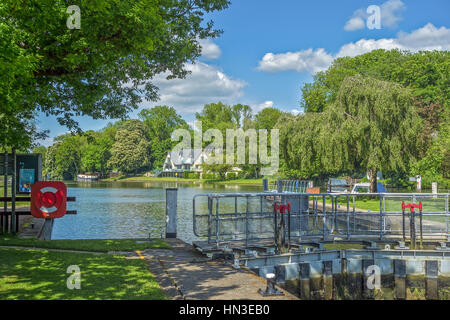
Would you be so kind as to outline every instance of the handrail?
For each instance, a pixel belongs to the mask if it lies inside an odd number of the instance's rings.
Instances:
[[[319,194],[288,192],[257,192],[255,193],[208,193],[196,194],[193,198],[193,223],[194,235],[198,237],[207,236],[198,230],[198,219],[208,218],[208,241],[220,241],[230,236],[245,236],[246,243],[254,236],[261,239],[270,232],[266,230],[262,232],[252,231],[250,227],[258,227],[257,223],[262,225],[264,221],[273,220],[273,212],[262,205],[264,199],[272,201],[293,201],[293,199],[298,202],[300,209],[293,210],[292,217],[296,221],[293,228],[289,227],[288,236],[293,232],[300,238],[304,232],[308,235],[319,227],[321,228],[320,236],[325,237],[330,234],[336,233],[341,236],[354,237],[364,237],[377,235],[381,239],[388,234],[396,234],[400,231],[389,224],[402,212],[400,206],[398,211],[386,210],[386,200],[396,200],[400,198],[410,198],[413,203],[419,199],[423,201],[429,198],[437,198],[441,201],[445,201],[443,211],[435,209],[421,213],[418,217],[425,217],[430,216],[445,217],[445,226],[435,225],[426,232],[426,236],[446,236],[450,242],[450,232],[449,193],[335,193],[323,193]],[[355,204],[359,197],[374,197],[380,199],[379,210],[359,209]],[[234,212],[219,212],[218,200],[234,198],[235,208]],[[201,197],[208,198],[208,214],[198,214],[196,205]],[[249,198],[259,198],[261,204],[259,210],[249,210],[248,203]],[[239,198],[246,198],[245,211],[239,212],[237,204]],[[370,225],[365,232],[360,230],[363,223]],[[245,227],[238,228],[237,224],[245,222]],[[309,221],[313,226],[305,225],[303,221]],[[215,233],[211,230],[215,221]],[[214,200],[216,211],[213,215]],[[227,227],[226,223],[231,223],[231,227]],[[345,203],[338,203],[341,198]],[[309,201],[305,208],[304,201]],[[331,203],[325,200],[330,199]]]

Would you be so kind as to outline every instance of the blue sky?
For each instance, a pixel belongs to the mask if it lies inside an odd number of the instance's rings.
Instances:
[[[173,106],[189,123],[195,119],[195,112],[200,110],[207,103],[220,101],[230,104],[240,103],[249,104],[256,112],[267,105],[295,113],[300,112],[301,87],[312,80],[313,73],[327,68],[335,57],[353,56],[379,48],[389,49],[396,48],[412,50],[450,50],[450,0],[370,0],[347,0],[343,1],[321,0],[310,1],[296,0],[235,0],[227,10],[211,14],[206,17],[213,20],[216,27],[224,31],[220,38],[202,42],[204,48],[203,55],[195,65],[186,65],[193,74],[184,80],[165,80],[163,74],[154,80],[160,88],[161,100],[157,102],[143,102],[142,108],[163,104]],[[50,138],[41,144],[50,145],[53,137],[65,133],[67,129],[58,125],[55,118],[40,115],[38,119],[39,128],[50,130]],[[369,29],[366,23],[369,15],[366,11],[371,4],[380,7],[380,29]],[[79,119],[82,130],[101,129],[111,120],[92,120],[86,116]],[[136,117],[137,112],[133,112],[130,117]]]

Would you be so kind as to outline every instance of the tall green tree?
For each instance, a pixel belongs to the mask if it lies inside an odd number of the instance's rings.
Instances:
[[[270,107],[266,108],[265,108],[255,115],[255,123],[254,125],[256,129],[265,129],[269,131],[273,129],[277,123],[280,117],[285,114],[285,113],[280,110],[276,108]]]
[[[139,117],[143,122],[146,127],[151,146],[151,163],[154,168],[161,168],[167,154],[177,143],[176,141],[172,141],[171,136],[174,130],[181,128],[189,129],[188,124],[183,120],[181,116],[177,114],[174,108],[166,106],[157,106],[150,109],[144,109],[139,113]]]
[[[186,76],[185,62],[195,61],[201,54],[200,39],[217,37],[221,32],[213,29],[213,22],[204,22],[204,14],[225,9],[230,3],[226,0],[125,0],[121,1],[93,0],[89,1],[41,0],[20,1],[14,0],[3,0],[0,5],[0,120],[4,126],[0,134],[0,143],[12,146],[23,140],[33,139],[27,132],[37,111],[56,116],[59,122],[74,130],[79,127],[73,116],[87,115],[95,119],[110,118],[124,118],[129,111],[137,107],[143,98],[154,101],[158,98],[157,88],[151,81],[156,75],[167,72],[169,78],[182,78]],[[74,12],[68,10],[69,5],[77,5],[80,9],[80,28],[68,28],[67,21],[72,20]]]
[[[439,103],[448,105],[450,98],[450,51],[431,51],[413,53],[406,51],[393,50],[389,51],[379,49],[354,57],[344,57],[336,59],[328,70],[314,74],[314,82],[305,84],[302,89],[302,97],[301,106],[305,108],[305,112],[322,112],[332,103],[336,100],[339,89],[343,81],[349,76],[358,75],[375,78],[381,80],[395,82],[412,89],[411,93],[414,97],[427,103]],[[433,115],[439,117],[441,113]]]
[[[111,156],[108,163],[110,167],[117,169],[122,172],[127,173],[138,172],[136,171],[150,164],[150,144],[146,129],[143,123],[139,120],[129,120],[124,122],[121,128],[117,130],[115,141],[111,148]]]

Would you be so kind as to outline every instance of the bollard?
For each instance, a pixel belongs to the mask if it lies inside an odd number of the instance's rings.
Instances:
[[[299,287],[300,298],[303,300],[309,300],[310,298],[310,264],[308,263],[300,263],[299,265],[300,269],[299,274],[300,272],[300,289]]]
[[[428,300],[438,300],[438,261],[436,260],[427,260],[426,263],[426,286],[425,284],[426,298]]]
[[[234,261],[233,268],[236,269],[240,269],[240,264],[239,259],[238,257],[234,257]]]
[[[433,198],[437,199],[435,198],[437,198],[438,188],[437,182],[432,182],[432,193],[437,195],[433,195]]]
[[[394,291],[396,299],[406,299],[406,260],[395,259],[394,262],[394,287],[395,285]]]
[[[166,238],[176,238],[177,236],[177,188],[167,188],[166,191]]]
[[[332,300],[333,298],[333,276],[332,269],[333,261],[323,261],[323,281],[324,299],[327,300]]]
[[[266,290],[264,291],[261,289],[258,290],[258,293],[265,297],[268,296],[275,296],[284,295],[284,293],[276,289],[275,284],[275,274],[273,273],[267,273],[266,275],[267,283]]]
[[[263,192],[267,192],[269,191],[268,188],[268,179],[263,179]]]

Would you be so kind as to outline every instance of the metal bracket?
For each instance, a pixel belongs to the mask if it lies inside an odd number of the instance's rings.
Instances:
[[[263,297],[272,296],[280,296],[284,295],[284,293],[278,290],[275,286],[275,274],[273,273],[268,273],[267,275],[266,273],[267,285],[266,290],[264,291],[261,289],[258,290],[258,293],[262,295]]]
[[[398,246],[395,246],[394,249],[401,250],[409,250],[409,247],[405,246],[405,242],[403,241],[399,241],[398,244]]]

